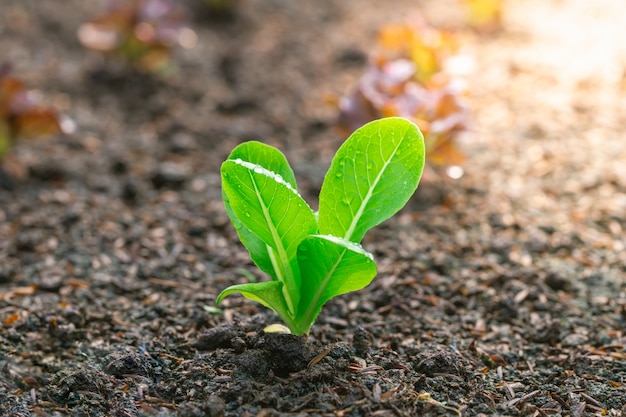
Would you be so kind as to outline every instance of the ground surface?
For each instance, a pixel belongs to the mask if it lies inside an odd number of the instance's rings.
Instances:
[[[625,280],[626,176],[624,76],[623,11],[619,1],[547,0],[510,1],[502,34],[467,38],[467,52],[475,58],[477,70],[469,77],[473,115],[472,132],[467,136],[465,176],[455,181],[430,174],[404,212],[368,235],[364,244],[379,260],[379,276],[368,289],[329,302],[307,339],[262,333],[263,327],[278,320],[270,311],[237,296],[226,299],[221,313],[210,312],[217,294],[228,285],[248,280],[242,269],[259,275],[236,238],[221,204],[218,170],[221,162],[236,143],[255,138],[280,147],[292,162],[305,198],[314,200],[331,157],[342,140],[333,128],[335,110],[324,98],[349,91],[360,74],[377,28],[385,22],[403,21],[421,2],[344,1],[243,0],[236,15],[220,19],[201,14],[192,22],[200,40],[195,48],[177,51],[178,73],[164,80],[133,76],[80,47],[74,31],[95,10],[90,1],[0,2],[0,51],[24,80],[77,123],[76,133],[47,142],[21,142],[12,155],[28,172],[26,179],[3,179],[0,206],[0,414],[8,416],[238,416],[320,415],[341,416],[488,415],[622,415],[626,402],[626,284]],[[421,8],[436,23],[458,23],[459,15],[447,13],[453,2],[429,2]]]

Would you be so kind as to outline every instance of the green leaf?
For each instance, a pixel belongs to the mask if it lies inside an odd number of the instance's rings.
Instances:
[[[223,199],[226,211],[232,223],[235,228],[240,239],[243,244],[249,252],[252,260],[259,268],[261,270],[266,273],[274,280],[278,279],[277,271],[275,271],[272,261],[272,255],[270,255],[271,248],[269,247],[243,224],[233,212],[228,198],[225,192],[223,192]]]
[[[359,245],[341,238],[328,235],[311,235],[302,242],[298,250],[298,259],[302,276],[302,282],[300,306],[297,316],[298,328],[294,333],[299,334],[308,331],[326,302],[336,296],[353,291],[359,290],[370,284],[376,274],[376,265],[371,254],[367,252]]]
[[[277,280],[283,283],[282,291],[290,312],[294,315],[300,298],[300,276],[296,256],[297,247],[305,237],[317,231],[317,225],[314,213],[289,182],[285,181],[281,176],[259,165],[238,158],[223,162],[221,171],[223,189],[233,214],[249,232],[270,248],[268,255],[276,273]]]
[[[284,154],[279,150],[269,145],[256,141],[249,141],[236,146],[227,159],[231,160],[240,159],[255,164],[260,165],[266,169],[281,176],[284,181],[290,184],[293,188],[297,190],[297,186],[295,176]]]
[[[221,309],[213,306],[205,305],[204,304],[203,308],[205,311],[211,314],[220,314],[224,311]]]
[[[282,288],[283,284],[278,281],[267,281],[267,282],[239,284],[228,287],[219,294],[216,300],[217,305],[227,296],[234,293],[240,293],[245,297],[249,299],[260,303],[276,312],[287,323],[291,320],[288,308],[283,297]]]
[[[266,169],[279,175],[296,190],[297,185],[294,174],[285,156],[277,149],[268,145],[255,141],[250,141],[238,145],[231,153],[227,159],[234,160],[238,159],[263,166]],[[275,253],[270,254],[273,250],[247,228],[243,224],[233,212],[227,195],[223,191],[223,199],[227,213],[236,230],[241,241],[250,253],[251,258],[260,269],[267,274],[274,280],[278,280],[278,275],[272,260],[276,257]]]
[[[353,133],[337,152],[326,175],[320,192],[319,215],[319,233],[339,236],[353,242],[360,242],[368,230],[388,219],[402,208],[417,188],[424,166],[424,144],[423,137],[417,126],[405,119],[399,118],[387,118],[368,123]]]

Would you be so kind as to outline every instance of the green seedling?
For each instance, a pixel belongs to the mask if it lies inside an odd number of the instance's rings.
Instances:
[[[401,209],[416,190],[423,171],[425,154],[423,137],[417,126],[405,119],[393,117],[371,122],[355,131],[338,150],[325,177],[319,196],[319,212],[314,212],[298,193],[294,174],[284,155],[276,148],[254,141],[244,143],[236,147],[221,167],[223,194],[226,210],[242,242],[259,268],[271,277],[270,281],[233,285],[220,293],[215,303],[219,303],[228,295],[238,293],[271,309],[278,314],[293,334],[307,334],[325,303],[336,296],[361,289],[370,284],[377,272],[373,256],[362,248],[360,243],[367,231],[391,217]]]

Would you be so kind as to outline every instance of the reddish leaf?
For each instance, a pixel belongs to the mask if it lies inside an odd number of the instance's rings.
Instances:
[[[8,75],[9,71],[8,64],[0,67],[0,157],[7,151],[11,143],[18,137],[38,137],[52,135],[59,133],[61,129],[57,114],[53,110],[40,105],[34,95],[25,91],[23,81]]]
[[[124,59],[140,70],[148,72],[157,71],[164,68],[169,62],[172,48],[179,40],[179,36],[183,30],[190,31],[181,8],[174,0],[135,0],[129,3],[112,7],[105,13],[80,26],[78,33],[79,40],[86,47],[97,51],[106,52]]]
[[[61,129],[57,115],[54,111],[41,107],[34,107],[21,113],[13,115],[10,119],[11,130],[16,136],[23,137],[39,137],[55,135],[61,132]]]
[[[380,117],[399,116],[411,119],[419,126],[425,136],[428,162],[432,165],[460,165],[465,157],[455,144],[458,133],[466,129],[468,110],[465,100],[466,93],[456,78],[445,72],[445,61],[455,55],[458,49],[457,41],[451,34],[436,30],[419,18],[410,24],[395,24],[384,27],[380,32],[379,41],[383,51],[377,54],[370,62],[354,91],[340,101],[340,111],[338,123],[348,133],[368,122]]]

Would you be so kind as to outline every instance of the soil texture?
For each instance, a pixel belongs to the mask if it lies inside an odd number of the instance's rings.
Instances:
[[[400,214],[367,234],[363,246],[376,256],[380,274],[368,288],[328,302],[308,337],[263,333],[264,326],[279,322],[275,314],[254,302],[231,295],[216,309],[215,298],[226,286],[263,278],[236,237],[223,208],[218,167],[237,143],[254,139],[279,147],[292,163],[304,198],[314,203],[330,160],[344,139],[334,126],[338,111],[330,99],[350,92],[362,74],[380,26],[403,21],[418,9],[436,25],[458,27],[464,20],[457,1],[343,1],[241,0],[231,14],[211,15],[200,1],[185,0],[198,41],[193,49],[175,49],[176,72],[167,77],[140,75],[81,46],[75,34],[79,24],[93,16],[97,2],[40,0],[0,3],[0,52],[24,81],[76,124],[74,132],[50,140],[18,142],[7,159],[0,183],[0,415],[20,417],[241,416],[494,416],[620,416],[626,412],[626,153],[624,132],[626,127],[624,13],[619,0],[507,0],[503,28],[495,34],[463,34],[465,52],[476,62],[468,78],[473,123],[460,144],[467,156],[462,178],[453,180],[437,170],[428,170],[415,196]]]

